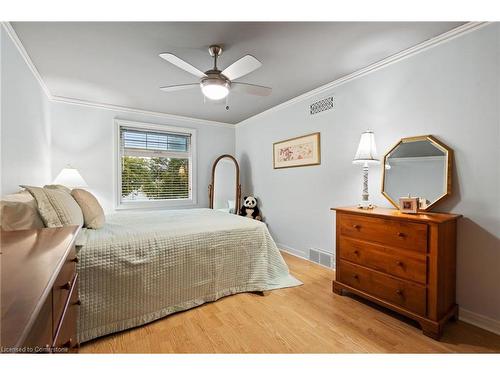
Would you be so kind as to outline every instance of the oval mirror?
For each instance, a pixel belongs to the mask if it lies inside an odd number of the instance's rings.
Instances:
[[[209,198],[210,208],[230,213],[238,214],[239,209],[240,197],[239,166],[238,163],[234,157],[230,155],[222,155],[215,160],[212,169],[212,181],[209,187]]]
[[[452,150],[432,136],[421,136],[402,139],[384,155],[383,164],[382,194],[399,210],[399,199],[409,197],[419,197],[419,210],[428,210],[440,200],[451,194],[451,174]]]

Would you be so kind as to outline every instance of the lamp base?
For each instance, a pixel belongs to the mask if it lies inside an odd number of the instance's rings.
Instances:
[[[373,209],[374,207],[369,200],[368,185],[368,165],[366,162],[363,168],[363,188],[362,199],[360,203],[358,204],[358,208],[363,209]]]

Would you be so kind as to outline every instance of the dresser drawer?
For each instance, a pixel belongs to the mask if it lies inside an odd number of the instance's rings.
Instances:
[[[31,348],[33,353],[38,352],[47,352],[50,347],[52,340],[52,315],[51,296],[49,296],[41,308],[37,318],[34,322],[23,344],[24,347]]]
[[[422,252],[427,252],[427,226],[426,224],[395,220],[391,220],[374,217],[369,217],[358,215],[342,214],[337,217],[340,222],[340,234],[348,237],[386,244],[390,246]]]
[[[65,304],[70,294],[70,290],[72,289],[72,283],[76,274],[76,252],[74,247],[73,247],[66,259],[56,280],[53,287],[53,335],[55,335]]]
[[[410,252],[406,250],[400,250],[353,239],[341,236],[339,240],[339,246],[338,250],[340,258],[350,261],[357,264],[399,277],[424,284],[426,283],[427,270],[426,263],[426,255],[414,252]],[[413,255],[409,257],[408,253]]]
[[[62,315],[58,325],[56,331],[52,346],[57,349],[72,349],[76,344],[77,323],[79,303],[78,292],[78,274],[76,274],[74,280],[72,280],[72,288],[69,297],[64,306]]]
[[[359,290],[363,291],[388,302],[406,309],[420,315],[425,315],[426,311],[426,287],[400,280],[373,270],[358,266],[346,261],[340,261],[337,267],[337,273],[336,277],[340,282]]]

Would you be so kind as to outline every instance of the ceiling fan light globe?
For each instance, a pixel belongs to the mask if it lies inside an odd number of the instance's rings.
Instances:
[[[203,95],[207,98],[211,100],[220,100],[226,98],[229,93],[229,83],[221,80],[213,79],[208,79],[203,81],[200,84]]]

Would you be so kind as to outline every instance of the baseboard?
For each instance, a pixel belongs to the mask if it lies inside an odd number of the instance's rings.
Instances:
[[[480,314],[461,308],[459,310],[459,320],[481,328],[496,334],[500,335],[500,321],[496,320]]]
[[[277,243],[277,246],[279,250],[291,255],[305,260],[314,264],[325,268],[329,270],[334,270],[335,268],[335,259],[333,256],[333,264],[332,268],[323,265],[315,262],[312,262],[309,258],[308,260],[307,254],[303,251],[299,250],[283,244],[281,243]]]
[[[298,257],[309,261],[309,260],[306,255],[305,252],[302,251],[288,246],[281,243],[277,243],[277,247],[281,250],[287,253]]]

